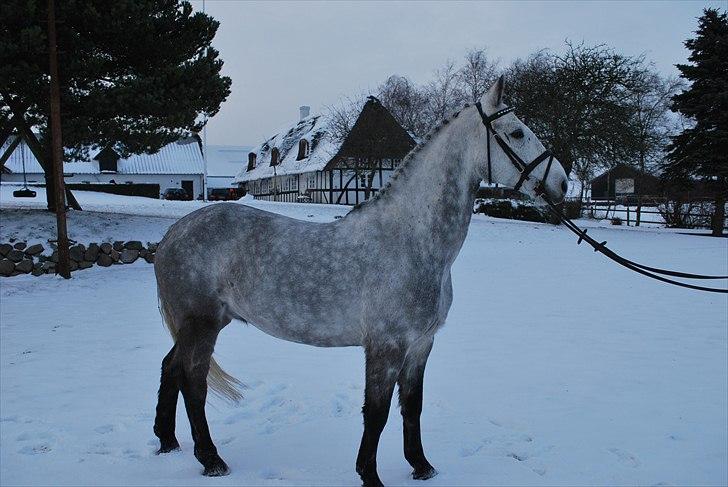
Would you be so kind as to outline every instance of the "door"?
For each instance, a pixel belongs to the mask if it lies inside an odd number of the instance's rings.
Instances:
[[[182,180],[181,183],[182,187],[186,192],[188,196],[191,200],[195,198],[194,191],[194,185],[192,180]]]

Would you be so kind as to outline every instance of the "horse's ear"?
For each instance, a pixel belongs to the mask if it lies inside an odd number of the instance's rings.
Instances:
[[[504,75],[501,75],[491,87],[483,96],[482,104],[488,106],[494,107],[494,108],[498,107],[502,104],[503,100],[504,87],[505,83]]]

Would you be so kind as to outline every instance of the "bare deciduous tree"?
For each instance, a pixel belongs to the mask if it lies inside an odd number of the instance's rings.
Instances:
[[[498,62],[488,58],[486,49],[469,49],[465,56],[465,63],[460,69],[457,75],[457,80],[460,86],[460,91],[467,101],[474,103],[478,101],[494,82],[499,75]]]
[[[427,100],[425,94],[413,83],[407,77],[392,75],[378,87],[378,97],[382,103],[405,129],[416,137],[423,136],[429,129],[427,121]]]
[[[679,78],[664,78],[649,68],[645,68],[636,72],[636,82],[630,93],[629,102],[633,111],[633,120],[632,120],[634,144],[636,150],[632,163],[638,168],[640,176],[649,170],[653,169],[665,154],[665,149],[670,140],[670,136],[678,132],[681,121],[671,113],[670,106],[672,97],[684,88],[684,84]],[[638,200],[636,226],[640,226],[641,214],[641,200]]]
[[[567,42],[566,53],[559,55],[542,50],[523,61],[517,61],[507,71],[511,82],[508,95],[519,115],[556,155],[569,173],[573,171],[584,187],[598,167],[609,167],[617,162],[628,160],[634,152],[632,117],[633,110],[629,102],[631,92],[637,82],[636,74],[643,66],[643,59],[621,55],[605,45],[589,46]]]
[[[464,103],[464,96],[458,81],[458,71],[455,64],[452,60],[448,60],[443,66],[435,71],[433,78],[424,88],[428,108],[427,113],[427,120],[430,127],[434,125],[443,119],[452,111]]]
[[[329,132],[334,141],[343,142],[349,134],[361,111],[366,100],[366,96],[361,94],[350,96],[345,96],[341,98],[334,104],[325,106],[324,109],[329,127]]]

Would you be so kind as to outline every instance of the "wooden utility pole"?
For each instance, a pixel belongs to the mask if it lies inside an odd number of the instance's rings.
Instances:
[[[67,279],[70,278],[70,261],[66,219],[65,190],[63,175],[63,159],[60,108],[60,92],[58,76],[58,67],[54,0],[48,0],[48,30],[50,85],[50,115],[52,162],[54,169],[53,174],[55,189],[55,206],[57,221],[57,249],[58,261],[56,265],[56,273]]]

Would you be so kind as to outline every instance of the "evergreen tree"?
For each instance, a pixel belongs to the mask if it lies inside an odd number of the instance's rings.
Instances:
[[[82,156],[88,147],[111,147],[123,156],[138,153],[152,153],[181,137],[200,130],[207,119],[217,113],[221,103],[229,96],[231,80],[219,74],[223,63],[211,44],[220,23],[200,12],[194,12],[188,1],[170,0],[66,0],[56,3],[62,135],[67,159]],[[31,0],[3,0],[0,5],[0,136],[5,137],[11,129],[23,133],[45,171],[50,203],[53,190],[50,157],[48,46],[46,2]],[[31,126],[41,134],[37,139],[30,130]]]
[[[691,52],[688,59],[691,64],[677,64],[682,77],[692,84],[688,89],[674,97],[672,109],[693,120],[694,124],[672,139],[667,159],[663,167],[667,179],[672,182],[683,181],[691,177],[701,178],[712,184],[716,192],[715,207],[712,224],[713,234],[721,236],[724,226],[726,194],[728,190],[728,16],[715,9],[707,8],[700,19],[696,37],[685,41],[685,45]]]

